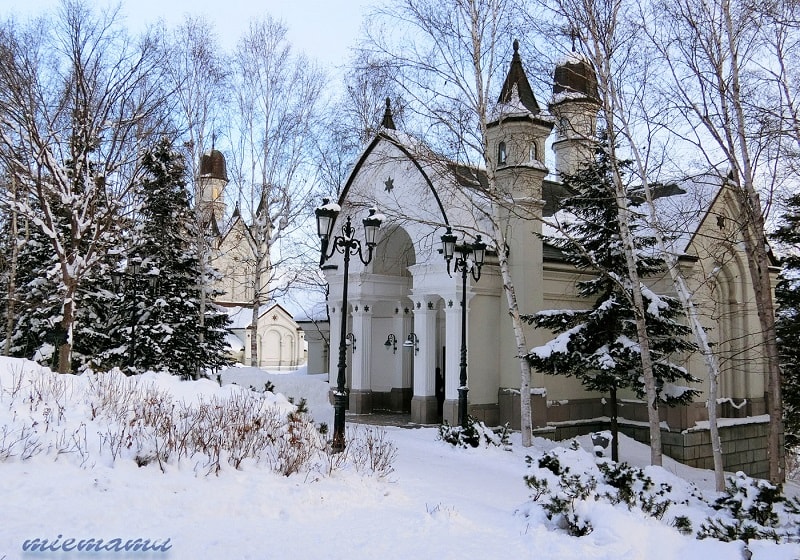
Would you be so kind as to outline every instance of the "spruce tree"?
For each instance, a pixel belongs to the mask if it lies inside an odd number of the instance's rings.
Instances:
[[[230,363],[226,353],[226,337],[229,333],[227,315],[215,305],[207,303],[204,321],[199,318],[201,287],[215,273],[199,259],[196,241],[200,235],[190,205],[182,156],[173,151],[170,142],[165,139],[143,156],[143,165],[146,172],[138,193],[141,198],[140,225],[135,233],[136,241],[127,251],[127,262],[122,264],[119,271],[126,271],[124,288],[120,303],[116,336],[123,344],[127,352],[127,367],[130,372],[149,370],[166,371],[188,378],[210,369],[217,369]],[[133,262],[140,263],[139,274],[129,274]]]
[[[800,195],[793,195],[787,201],[787,211],[783,214],[781,226],[773,233],[772,238],[783,246],[782,270],[775,291],[776,302],[778,307],[776,319],[776,329],[782,373],[783,413],[785,436],[785,446],[789,449],[793,449],[800,445],[800,221]]]
[[[58,265],[49,240],[37,226],[24,222],[14,242],[19,244],[18,267],[15,280],[16,288],[14,295],[4,291],[3,304],[4,323],[9,298],[15,297],[14,320],[10,352],[12,356],[35,360],[44,365],[55,369],[57,365],[57,355],[55,351],[64,335],[59,329],[62,292],[57,270]],[[6,286],[8,279],[4,272],[3,281]]]
[[[587,389],[609,394],[611,410],[612,458],[618,460],[618,390],[630,389],[641,399],[644,395],[640,354],[631,293],[619,227],[620,216],[611,176],[612,170],[607,152],[600,147],[592,164],[563,179],[564,187],[573,194],[560,203],[567,221],[560,226],[561,235],[543,236],[543,241],[559,250],[565,260],[591,277],[577,283],[578,295],[593,301],[589,309],[543,311],[524,318],[538,328],[548,329],[558,335],[546,344],[532,349],[527,357],[532,366],[545,373],[576,377]],[[677,299],[656,294],[644,285],[635,287],[640,290],[647,305],[646,320],[652,360],[660,399],[668,405],[688,403],[698,392],[684,384],[699,381],[671,360],[672,354],[691,351],[695,346],[689,341],[690,328],[679,322],[683,311]],[[653,277],[663,271],[663,262],[654,250],[656,239],[649,235],[639,219],[629,225],[635,238],[639,278]],[[620,168],[625,170],[629,164],[620,161]],[[638,201],[631,197],[631,208]]]

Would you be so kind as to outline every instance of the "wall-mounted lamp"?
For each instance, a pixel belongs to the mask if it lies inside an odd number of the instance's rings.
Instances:
[[[345,336],[346,344],[352,346],[352,351],[355,352],[356,350],[356,338],[353,333],[347,333],[346,338]]]
[[[385,343],[384,344],[387,350],[392,348],[393,354],[396,353],[397,347],[397,339],[395,335],[393,334],[389,334]]]
[[[408,336],[406,341],[403,344],[404,347],[409,348],[414,348],[415,356],[419,351],[419,338],[415,333],[411,332]]]

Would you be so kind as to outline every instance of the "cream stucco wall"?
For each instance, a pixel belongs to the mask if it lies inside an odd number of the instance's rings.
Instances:
[[[365,266],[355,254],[350,261],[346,331],[357,338],[357,351],[347,350],[347,382],[351,390],[351,410],[367,412],[375,408],[392,407],[393,395],[400,394],[418,422],[453,420],[459,385],[461,273],[449,273],[438,248],[447,223],[462,240],[491,230],[474,208],[468,189],[453,181],[451,172],[426,160],[417,160],[411,151],[387,137],[377,139],[360,160],[340,199],[340,223],[351,215],[358,239],[364,235],[360,223],[372,204],[386,217],[371,262]],[[719,229],[715,215],[737,216],[732,197],[720,196],[694,236],[684,239],[682,266],[715,344],[725,359],[723,367],[722,396],[731,398],[737,407],[747,398],[753,413],[758,413],[764,390],[761,356],[755,334],[759,330],[743,252],[733,229]],[[499,421],[499,394],[520,384],[520,362],[495,255],[489,255],[479,281],[468,279],[466,296],[468,301],[467,354],[470,410]],[[538,233],[542,227],[528,217],[543,208],[526,194],[540,193],[544,173],[534,166],[523,166],[500,178],[519,205],[507,217],[509,259],[521,313],[533,313],[542,309],[583,308],[590,303],[576,295],[575,284],[583,276],[567,263],[544,259]],[[577,380],[535,372],[531,383],[535,391],[546,395],[543,401],[554,419],[562,417],[570,406],[569,417],[601,411],[603,395],[588,393]],[[341,320],[343,257],[336,253],[323,269],[330,288],[332,350],[329,355],[329,371],[336,373]],[[698,378],[706,378],[702,360],[697,356],[678,357]],[[525,330],[528,348],[545,343],[550,335],[527,326]],[[647,279],[657,293],[673,294],[670,280],[666,277]],[[702,396],[692,413],[671,421],[691,424],[703,416]],[[418,351],[402,344],[411,333],[419,338]],[[388,350],[384,345],[390,333],[397,338],[397,351]],[[444,371],[444,394],[440,394],[435,372]],[[634,395],[622,394],[628,412],[636,402]],[[525,181],[540,182],[526,189]],[[705,380],[697,388],[707,389]]]

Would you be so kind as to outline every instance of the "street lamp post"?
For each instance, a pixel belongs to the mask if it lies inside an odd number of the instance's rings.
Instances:
[[[113,287],[116,293],[125,292],[130,288],[133,299],[133,307],[130,318],[131,340],[131,349],[129,355],[129,369],[134,373],[136,362],[136,327],[138,320],[136,312],[136,308],[138,304],[138,284],[141,277],[141,260],[138,256],[129,260],[125,271],[115,271],[111,273],[111,278]],[[147,274],[148,287],[155,290],[158,280],[158,276],[154,274]]]
[[[486,244],[481,241],[481,235],[476,236],[476,240],[472,245],[466,244],[456,245],[457,238],[449,226],[446,233],[441,237],[444,257],[447,263],[448,274],[452,273],[450,267],[452,261],[454,272],[461,272],[462,280],[461,319],[461,336],[458,412],[459,424],[464,428],[468,428],[467,399],[468,390],[467,381],[466,304],[466,292],[468,271],[476,283],[480,279],[481,271],[485,258]],[[468,259],[472,256],[472,267]],[[460,256],[454,256],[457,251]]]
[[[344,258],[342,307],[338,362],[337,385],[334,395],[334,428],[332,446],[333,452],[342,452],[345,446],[345,412],[347,405],[346,370],[348,282],[350,255],[358,255],[364,266],[371,262],[376,242],[376,235],[382,221],[382,216],[377,215],[375,208],[370,209],[368,217],[363,220],[365,238],[364,242],[367,248],[367,255],[365,259],[362,250],[362,242],[354,238],[355,232],[349,215],[341,229],[342,235],[334,236],[333,231],[337,216],[341,210],[339,205],[331,202],[326,198],[321,206],[315,209],[318,234],[321,240],[320,267],[336,252],[342,253]]]

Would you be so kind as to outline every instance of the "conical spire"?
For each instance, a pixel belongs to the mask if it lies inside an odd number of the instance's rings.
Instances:
[[[394,124],[391,108],[390,98],[388,96],[385,101],[386,106],[383,118],[381,125],[384,128],[392,130],[396,130],[395,123]]]
[[[503,85],[498,101],[498,105],[515,105],[520,104],[532,114],[536,115],[541,111],[531,88],[524,70],[519,52],[519,41],[514,39],[513,46],[514,51],[508,74]]]

